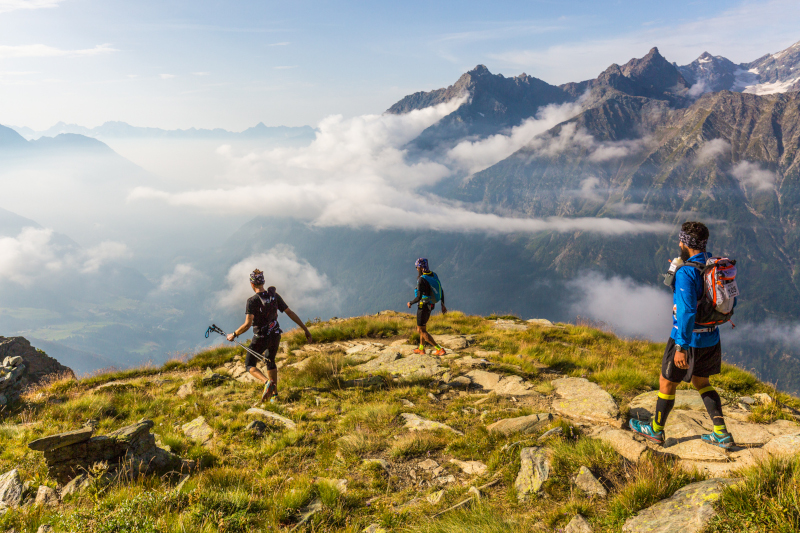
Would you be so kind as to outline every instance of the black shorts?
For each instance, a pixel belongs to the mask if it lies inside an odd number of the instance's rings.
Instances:
[[[662,362],[661,375],[670,382],[690,382],[693,376],[702,377],[709,377],[720,373],[722,360],[721,343],[717,343],[715,346],[704,348],[685,347],[689,366],[687,369],[681,369],[676,366],[674,362],[676,347],[674,339],[670,338],[667,343]]]
[[[417,308],[417,326],[426,326],[432,312],[433,307],[427,304]]]
[[[265,357],[267,370],[273,370],[277,368],[275,364],[275,358],[279,349],[281,336],[279,333],[266,336],[254,336],[249,348],[254,351],[261,354]],[[255,356],[247,352],[245,359],[245,365],[248,369],[256,366],[259,361]]]

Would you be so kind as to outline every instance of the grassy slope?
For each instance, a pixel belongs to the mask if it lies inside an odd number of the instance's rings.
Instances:
[[[10,511],[0,518],[0,530],[35,531],[40,523],[51,523],[56,531],[107,532],[232,532],[289,530],[297,522],[297,510],[318,497],[324,506],[305,527],[310,531],[359,531],[375,521],[394,531],[433,532],[551,531],[566,524],[577,511],[588,517],[598,531],[619,531],[626,518],[702,476],[682,472],[667,460],[651,456],[637,465],[626,464],[615,451],[599,441],[586,439],[566,421],[555,420],[550,427],[564,426],[564,437],[547,441],[553,452],[553,476],[545,485],[544,496],[520,505],[513,490],[521,447],[534,445],[539,434],[505,437],[487,433],[483,426],[499,419],[536,411],[495,396],[475,407],[476,396],[455,396],[444,402],[431,400],[425,380],[396,382],[381,390],[343,389],[340,381],[358,375],[335,351],[302,371],[281,371],[283,404],[270,408],[298,422],[297,430],[272,429],[261,439],[243,430],[251,420],[243,412],[257,401],[260,390],[254,385],[232,382],[216,388],[197,386],[194,394],[182,400],[175,393],[182,383],[239,356],[241,349],[221,348],[200,353],[187,361],[173,361],[160,368],[146,368],[95,376],[79,381],[58,381],[26,395],[26,403],[4,412],[0,432],[0,474],[18,466],[34,494],[39,484],[56,485],[48,477],[42,454],[28,450],[25,443],[44,435],[75,429],[91,419],[99,421],[99,435],[146,417],[153,420],[161,442],[183,457],[198,459],[204,468],[177,491],[173,481],[154,478],[87,491],[55,510],[33,507]],[[524,332],[495,330],[485,318],[453,313],[431,319],[432,334],[476,334],[479,349],[500,351],[493,359],[505,369],[535,382],[540,393],[549,393],[552,369],[598,382],[618,400],[624,413],[631,397],[657,386],[663,344],[624,340],[590,327],[566,325],[563,329],[533,327]],[[711,531],[793,531],[800,526],[800,462],[772,462],[746,474],[746,485],[727,491],[720,506],[724,518],[713,522]],[[465,498],[466,486],[451,484],[437,504],[421,503],[398,513],[397,506],[436,490],[415,488],[407,472],[427,456],[456,472],[446,458],[484,461],[489,471],[471,483],[477,486],[499,477],[502,482],[488,489],[479,505],[432,520],[428,517]],[[379,316],[317,325],[312,329],[318,341],[327,342],[367,337],[416,340],[411,316]],[[734,395],[773,391],[746,372],[729,365],[711,382]],[[436,432],[408,434],[397,415],[407,411],[444,422],[463,432],[465,436]],[[607,500],[591,500],[574,488],[570,479],[581,465],[588,466],[611,491]],[[212,447],[204,448],[184,438],[180,426],[203,414],[218,434]],[[375,465],[363,465],[363,458],[385,458],[394,465],[388,475]],[[130,386],[97,393],[90,389],[113,380],[125,380]],[[343,495],[322,478],[348,478],[348,491]],[[760,410],[755,416],[762,422],[782,415],[778,410]],[[305,340],[297,333],[287,335],[291,350],[300,348]],[[781,400],[800,408],[798,400],[779,394]],[[402,407],[401,398],[414,402],[415,408]]]

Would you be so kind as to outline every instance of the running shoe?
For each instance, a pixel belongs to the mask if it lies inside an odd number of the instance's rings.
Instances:
[[[446,353],[445,349],[441,348],[435,352],[434,353],[433,355],[439,356],[443,356],[447,354]]]
[[[663,446],[664,440],[664,430],[657,432],[653,429],[651,424],[645,424],[640,421],[632,418],[629,422],[629,426],[632,431],[641,435],[653,442]]]
[[[727,432],[723,434],[718,434],[715,432],[710,433],[702,435],[701,437],[704,442],[720,447],[724,449],[727,449],[735,445],[733,438],[730,432]]]
[[[416,349],[412,351],[414,352],[412,353],[417,354],[425,354],[425,350],[423,349]]]
[[[271,398],[276,396],[276,387],[274,383],[270,379],[265,383],[261,399],[261,402],[264,402]]]

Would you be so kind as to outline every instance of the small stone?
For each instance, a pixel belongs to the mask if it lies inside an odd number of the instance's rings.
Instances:
[[[17,469],[14,469],[0,476],[0,504],[4,504],[8,507],[14,507],[19,506],[22,500],[23,485]]]
[[[205,445],[211,442],[214,435],[213,429],[209,426],[204,417],[201,416],[184,425],[181,428],[184,434],[190,439],[200,444]]]
[[[432,393],[428,393],[427,396],[430,400],[434,402],[438,402],[439,400],[439,398],[435,395]]]
[[[764,393],[756,393],[752,395],[754,399],[763,405],[766,405],[771,403],[774,401],[772,397],[768,394]]]
[[[465,376],[460,376],[448,381],[447,386],[454,389],[465,390],[469,389],[472,384],[471,380]]]
[[[541,413],[531,415],[500,420],[488,426],[486,430],[500,432],[505,435],[510,435],[516,433],[526,434],[534,432],[543,424],[550,420],[553,416],[549,413]]]
[[[506,376],[482,370],[472,370],[465,375],[470,379],[473,385],[482,389],[487,392],[493,392],[499,395],[508,396],[536,396],[540,394],[534,390],[534,385],[519,376],[513,375]]]
[[[479,461],[460,461],[456,459],[451,459],[450,463],[454,464],[460,468],[465,474],[470,475],[483,475],[487,471],[488,467],[483,463]]]
[[[564,530],[564,533],[592,533],[591,527],[584,517],[580,515],[577,515],[569,522]]]
[[[691,484],[680,489],[671,497],[663,500],[648,508],[641,511],[634,517],[627,520],[622,529],[622,533],[696,533],[702,530],[715,514],[714,504],[719,498],[725,485],[729,484],[732,480],[718,478],[708,480]]]
[[[52,526],[45,524],[41,524],[37,530],[37,533],[52,533],[54,530]]]
[[[447,425],[439,422],[429,420],[422,418],[415,414],[407,413],[403,413],[400,415],[405,421],[405,427],[412,431],[433,430],[441,429],[450,431],[459,435],[463,435],[463,433],[454,429]]]
[[[190,395],[194,393],[194,381],[188,381],[179,388],[177,392],[177,396],[182,399],[183,399]]]
[[[473,486],[470,486],[470,487],[467,494],[473,495],[474,499],[477,501],[481,500],[482,494],[478,488]]]
[[[747,396],[743,396],[738,399],[739,404],[744,404],[749,406],[753,406],[758,402],[755,398]]]
[[[436,483],[441,486],[441,485],[445,485],[449,484],[454,483],[456,482],[456,478],[452,475],[447,475],[449,476],[443,476],[436,478]]]
[[[48,507],[56,506],[61,502],[57,491],[45,485],[40,485],[37,492],[34,503],[36,505]]]
[[[415,407],[415,404],[412,402],[404,398],[402,398],[401,397],[400,402],[404,407],[408,407],[409,408]]]
[[[426,460],[419,463],[418,467],[426,471],[430,471],[435,469],[440,466],[437,462],[431,459],[426,459]]]
[[[582,490],[587,494],[591,496],[598,496],[602,498],[607,497],[607,491],[603,485],[599,482],[588,468],[584,466],[581,466],[578,474],[575,480],[576,486]]]
[[[553,436],[563,434],[563,429],[560,425],[547,431],[538,438],[536,441],[541,442]]]
[[[244,430],[251,431],[257,435],[262,435],[267,430],[267,426],[263,421],[256,420],[247,425]]]
[[[521,467],[515,482],[515,488],[517,492],[517,497],[520,502],[527,500],[530,495],[538,492],[544,483],[549,478],[550,468],[550,461],[547,453],[545,449],[537,447],[529,447],[521,449]]]
[[[292,430],[297,428],[296,423],[291,420],[276,413],[262,409],[258,408],[251,408],[246,411],[246,414],[253,415],[262,416],[270,420],[273,420],[281,424],[288,429]]]
[[[63,487],[61,491],[62,498],[71,495],[80,493],[87,488],[88,488],[92,481],[84,474],[79,474]]]
[[[434,505],[438,503],[441,499],[445,492],[444,490],[440,490],[430,494],[426,497],[426,499],[430,504]]]
[[[92,427],[87,427],[77,430],[71,431],[45,437],[29,442],[28,447],[33,450],[42,452],[55,450],[60,448],[87,441],[91,438],[93,431]]]

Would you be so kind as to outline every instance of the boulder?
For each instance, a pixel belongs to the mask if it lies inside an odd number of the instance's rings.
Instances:
[[[40,485],[37,492],[34,503],[36,505],[47,507],[51,507],[56,506],[61,502],[57,491],[45,485]]]
[[[407,413],[403,413],[400,415],[405,421],[405,427],[412,431],[435,430],[447,430],[459,435],[463,435],[463,433],[445,424],[438,422],[425,419],[415,414]]]
[[[439,467],[439,464],[435,461],[431,459],[426,459],[418,464],[418,467],[422,469],[427,471],[431,471]]]
[[[461,350],[466,348],[474,341],[475,337],[471,335],[436,335],[435,340],[443,347],[452,350]]]
[[[550,320],[538,318],[533,318],[535,319],[530,319],[526,320],[526,323],[533,325],[545,327],[550,327],[554,325]]]
[[[567,525],[564,530],[564,533],[592,533],[591,527],[584,517],[580,515],[576,515]]]
[[[287,429],[293,430],[297,427],[296,423],[291,420],[276,413],[258,408],[251,408],[246,411],[246,414],[264,417],[269,421],[273,421],[283,425]]]
[[[626,459],[632,462],[638,462],[640,458],[647,448],[646,445],[635,440],[631,432],[604,426],[602,426],[590,436],[594,438],[599,439],[607,443]]]
[[[466,377],[470,379],[475,386],[481,388],[485,392],[494,392],[499,395],[508,396],[537,396],[540,394],[534,390],[534,385],[521,377],[514,375],[506,376],[482,370],[473,370],[466,374]]]
[[[793,435],[784,435],[774,438],[764,445],[762,449],[774,457],[791,457],[797,454],[800,450],[800,433]]]
[[[525,434],[534,432],[547,422],[552,419],[551,413],[541,413],[513,418],[503,419],[487,426],[487,430],[494,431],[507,435],[518,433]]]
[[[79,474],[67,483],[61,490],[62,497],[66,497],[74,494],[78,494],[90,486],[92,480],[85,474]]]
[[[715,514],[714,502],[718,500],[724,487],[732,481],[721,477],[691,484],[680,489],[672,496],[642,511],[638,515],[627,520],[622,529],[623,533],[693,533],[700,532]]]
[[[582,378],[570,378],[557,379],[552,381],[556,397],[553,401],[553,408],[556,413],[568,418],[591,423],[603,423],[615,425],[620,425],[619,410],[611,395],[596,384]]]
[[[479,461],[462,461],[455,459],[451,459],[450,463],[454,464],[460,468],[465,474],[470,475],[482,475],[487,472],[488,467],[483,463]]]
[[[4,505],[8,507],[17,507],[22,502],[23,485],[17,469],[14,469],[0,476],[0,505]]]
[[[663,453],[676,456],[680,459],[696,461],[728,462],[728,456],[722,448],[704,442],[700,439],[681,441],[677,444],[661,449]]]
[[[651,391],[635,397],[629,404],[631,418],[635,418],[639,420],[648,421],[652,418],[655,408],[658,396],[658,391]],[[707,412],[706,408],[700,395],[695,389],[689,390],[676,390],[675,410],[689,410]],[[729,403],[722,397],[722,401],[723,407]]]
[[[177,396],[182,399],[194,393],[195,389],[194,388],[194,381],[188,381],[179,388],[177,392]]]
[[[28,443],[28,447],[33,450],[42,452],[54,450],[67,446],[87,441],[92,437],[93,431],[92,427],[85,427],[80,429],[49,436],[38,439]]]
[[[214,429],[208,424],[203,416],[201,416],[183,425],[181,428],[186,437],[195,442],[204,445],[209,444],[214,436]]]
[[[607,491],[605,488],[597,479],[587,467],[581,466],[575,480],[576,486],[590,496],[597,496],[603,498],[607,496]]]
[[[428,355],[414,354],[403,358],[398,352],[387,352],[368,362],[354,367],[359,371],[367,373],[378,372],[384,372],[399,375],[405,377],[432,377],[444,373],[446,369],[441,367],[437,358]]]
[[[520,502],[527,500],[531,494],[539,492],[543,484],[549,477],[551,467],[548,453],[545,449],[537,447],[522,448],[520,456],[521,464],[519,472],[515,482],[515,488],[517,493],[517,497]]]
[[[457,365],[467,368],[480,368],[478,369],[486,368],[493,365],[493,363],[483,358],[475,358],[471,356],[466,356],[461,358],[455,359],[452,361]]]

